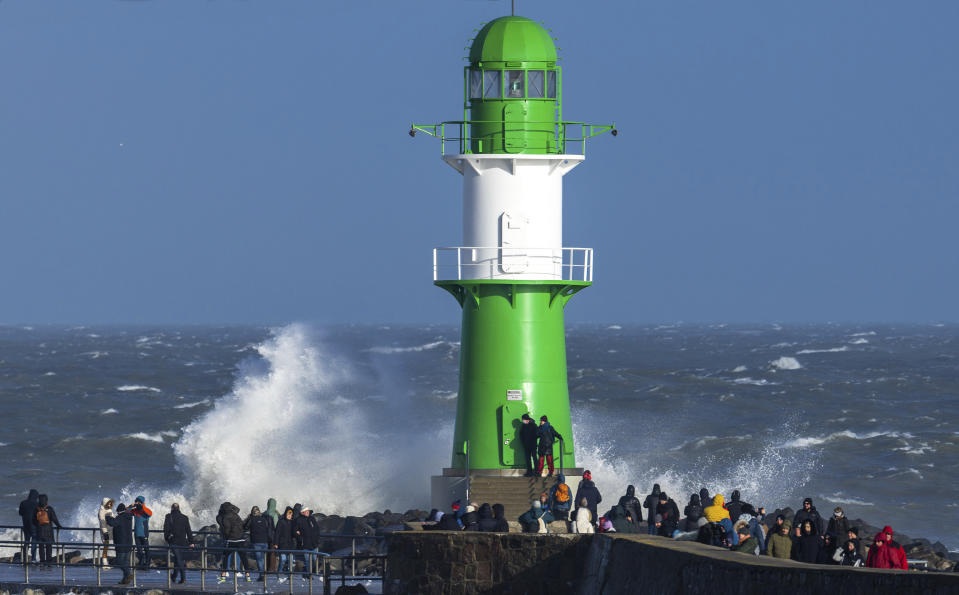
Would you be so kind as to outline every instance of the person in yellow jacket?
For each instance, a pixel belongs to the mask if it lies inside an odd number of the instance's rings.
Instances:
[[[725,507],[725,501],[722,494],[716,494],[713,499],[713,505],[707,507],[702,511],[708,522],[718,522],[724,518],[730,519],[729,511]]]

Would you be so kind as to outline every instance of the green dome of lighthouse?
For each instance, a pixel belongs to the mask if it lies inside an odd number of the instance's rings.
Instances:
[[[495,62],[555,62],[557,57],[556,48],[551,36],[539,23],[523,17],[504,16],[487,23],[476,36],[470,49],[469,60],[472,64]]]

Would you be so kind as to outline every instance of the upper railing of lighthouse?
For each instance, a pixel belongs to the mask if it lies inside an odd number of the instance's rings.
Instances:
[[[440,138],[443,155],[447,154],[447,141],[456,147],[457,154],[517,154],[585,154],[586,139],[608,131],[616,135],[615,125],[562,121],[562,70],[557,64],[556,48],[550,33],[538,23],[524,17],[508,16],[489,21],[478,33],[470,46],[469,63],[463,74],[464,115],[462,120],[442,122],[438,124],[412,124],[409,132],[412,137],[418,131]]]

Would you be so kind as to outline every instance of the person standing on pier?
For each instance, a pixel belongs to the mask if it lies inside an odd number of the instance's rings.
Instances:
[[[98,516],[101,538],[103,546],[100,563],[102,569],[109,570],[108,561],[108,554],[110,539],[111,528],[106,519],[114,515],[113,507],[114,503],[113,499],[106,497],[103,498],[101,506],[98,511]]]
[[[188,517],[180,512],[179,503],[172,503],[171,512],[166,515],[164,522],[164,539],[171,548],[174,568],[171,574],[171,580],[180,584],[185,583],[185,571],[184,550],[194,547],[193,536]],[[179,579],[177,582],[177,574],[179,574]]]
[[[107,523],[113,530],[113,540],[116,552],[116,564],[124,574],[118,584],[125,585],[131,583],[131,558],[133,539],[133,518],[130,512],[123,503],[119,503],[116,509],[116,515],[107,518]]]
[[[553,427],[549,422],[547,416],[543,415],[540,419],[540,425],[538,429],[538,449],[539,459],[535,475],[540,476],[542,472],[544,464],[544,457],[548,464],[549,476],[552,476],[554,472],[553,447],[555,440],[563,441],[563,438]]]
[[[40,563],[46,568],[50,568],[52,557],[52,545],[55,539],[53,527],[55,525],[57,529],[61,529],[62,527],[52,506],[48,505],[48,498],[46,494],[40,494],[38,497],[38,503],[35,514],[36,522],[36,536],[40,549]]]
[[[23,544],[21,560],[25,565],[28,561],[27,556],[28,543],[29,544],[30,554],[29,562],[35,562],[37,545],[36,534],[36,521],[35,514],[38,502],[39,492],[35,489],[31,489],[26,499],[20,502],[19,507],[19,514],[22,520]]]
[[[132,510],[132,514],[134,518],[134,535],[136,544],[137,564],[139,568],[149,569],[151,563],[149,545],[149,520],[152,516],[152,510],[145,506],[145,498],[141,495],[136,498]]]
[[[534,468],[538,467],[537,460],[537,446],[538,434],[537,427],[528,413],[524,413],[521,418],[522,424],[520,430],[520,440],[525,453],[526,477],[535,477]]]

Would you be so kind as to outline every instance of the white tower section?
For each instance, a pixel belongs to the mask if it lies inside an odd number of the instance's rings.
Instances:
[[[491,154],[444,155],[444,160],[463,175],[463,247],[442,248],[434,255],[436,278],[508,280],[591,280],[591,250],[579,248],[564,248],[562,240],[562,177],[585,159],[583,155]],[[450,260],[455,253],[455,263]]]

